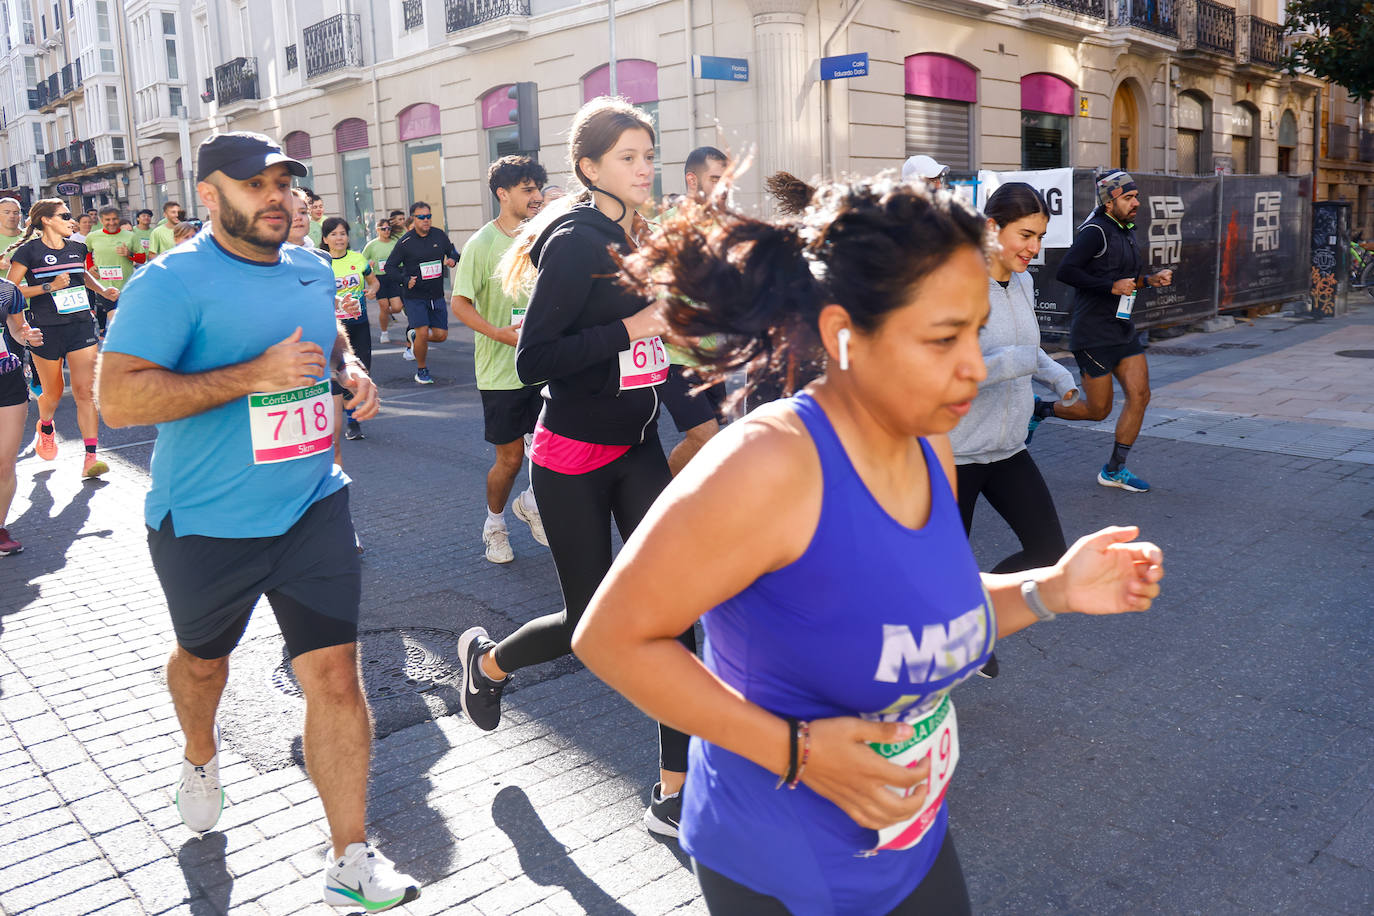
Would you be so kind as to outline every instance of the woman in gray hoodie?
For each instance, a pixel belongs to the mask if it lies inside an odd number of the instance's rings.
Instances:
[[[1021,550],[1000,561],[991,572],[1006,573],[1055,564],[1067,548],[1048,486],[1027,451],[1025,441],[1033,406],[1032,378],[1050,386],[1067,405],[1078,398],[1077,384],[1070,372],[1041,351],[1033,283],[1025,270],[1038,253],[1048,225],[1049,210],[1040,194],[1027,183],[1002,184],[989,198],[983,210],[999,242],[989,256],[989,319],[979,338],[988,373],[969,412],[949,435],[956,459],[958,501],[966,533],[970,529],[979,494],[1006,520],[1021,542]],[[995,655],[981,672],[990,677],[997,676]]]

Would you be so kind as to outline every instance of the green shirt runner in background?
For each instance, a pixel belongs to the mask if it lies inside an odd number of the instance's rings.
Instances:
[[[308,235],[316,248],[322,248],[322,230],[323,220],[311,220],[309,224]]]
[[[126,247],[130,254],[140,253],[140,243],[132,231],[126,230],[114,234],[110,234],[101,229],[92,231],[87,237],[86,244],[94,263],[93,272],[103,285],[122,289],[126,281],[131,278],[136,266],[129,257],[121,256],[117,251],[117,247],[122,244]]]
[[[362,256],[367,259],[374,273],[379,277],[385,276],[385,264],[387,259],[397,243],[395,236],[384,242],[378,237],[373,238],[363,247]]]
[[[150,256],[152,255],[152,246],[151,237],[154,230],[150,228],[146,230],[135,227],[130,230],[140,246],[136,250]]]
[[[456,272],[454,293],[470,300],[482,318],[500,329],[512,324],[512,309],[527,307],[527,297],[523,294],[517,299],[511,299],[501,288],[500,280],[495,277],[498,262],[514,240],[503,233],[493,222],[489,222],[471,236],[463,248]],[[478,390],[513,390],[525,387],[515,370],[515,348],[481,334],[475,334],[474,351],[476,382]]]
[[[171,225],[164,221],[152,230],[151,229],[149,255],[154,256],[159,255],[175,247]]]

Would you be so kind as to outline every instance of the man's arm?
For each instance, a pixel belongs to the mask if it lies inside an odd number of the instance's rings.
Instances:
[[[280,391],[312,385],[329,373],[319,344],[301,340],[302,330],[299,326],[292,335],[271,347],[258,357],[244,362],[200,373],[179,373],[142,358],[107,350],[101,353],[97,360],[96,394],[102,417],[111,428],[169,422],[202,413],[257,391]]]
[[[451,300],[451,310],[454,316],[466,326],[474,331],[499,342],[514,347],[518,342],[518,327],[497,327],[481,316],[470,299],[456,293]]]

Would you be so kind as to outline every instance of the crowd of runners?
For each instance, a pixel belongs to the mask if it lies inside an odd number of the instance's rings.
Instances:
[[[601,97],[581,107],[569,129],[567,194],[530,157],[504,156],[487,173],[500,213],[457,248],[423,200],[378,220],[361,252],[349,248],[353,227],[297,182],[307,171],[264,135],[216,133],[196,151],[197,196],[210,217],[202,227],[169,202],[155,227],[152,212],[76,214],[60,199],[0,203],[0,306],[5,316],[0,371],[0,512],[8,512],[32,395],[39,407],[31,448],[43,462],[59,457],[53,422],[68,374],[84,446],[82,475],[100,477],[97,404],[107,426],[157,425],[144,523],[175,636],[166,679],[186,743],[175,803],[188,829],[213,830],[222,808],[216,717],[232,654],[260,597],[271,604],[305,699],[304,752],[333,840],[322,865],[325,903],[376,912],[417,898],[421,888],[367,841],[365,808],[372,728],[356,660],[363,548],[353,528],[340,438],[358,439],[381,405],[370,374],[373,341],[405,343],[417,385],[431,384],[427,350],[447,337],[450,314],[475,332],[474,369],[492,452],[480,538],[491,563],[512,561],[506,508],[552,553],[564,606],[509,633],[463,632],[462,710],[480,730],[499,728],[503,691],[520,670],[573,653],[659,724],[660,758],[644,825],[687,850],[712,914],[970,912],[944,798],[957,765],[959,734],[951,689],[975,674],[996,675],[995,640],[1058,615],[1141,612],[1159,592],[1163,555],[1130,527],[1109,527],[1067,544],[1051,495],[1026,446],[1041,420],[1105,419],[1118,381],[1126,403],[1099,484],[1143,493],[1149,486],[1124,467],[1149,398],[1147,366],[1130,315],[1138,287],[1170,283],[1168,272],[1145,277],[1130,223],[1140,199],[1130,175],[1112,171],[1097,183],[1101,205],[1079,230],[1059,275],[1077,290],[1070,343],[1080,378],[1041,351],[1029,267],[1046,232],[1050,209],[1029,184],[1004,184],[979,213],[944,189],[940,163],[916,156],[896,175],[811,186],[784,173],[769,178],[780,216],[765,220],[732,208],[730,156],[706,146],[687,157],[681,198],[661,213],[653,201],[655,132],[651,120],[626,101]],[[966,539],[980,493],[1014,530],[1022,549],[981,574]],[[684,438],[666,454],[657,431],[664,407]],[[0,518],[0,555],[22,550]],[[531,485],[511,496],[526,464]],[[626,544],[614,555],[611,522]],[[1033,379],[1056,396],[1035,398]]]

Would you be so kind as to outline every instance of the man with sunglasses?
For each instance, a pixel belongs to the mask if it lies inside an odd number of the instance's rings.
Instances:
[[[445,231],[432,229],[433,210],[427,202],[417,201],[410,206],[413,227],[401,237],[385,262],[385,270],[400,286],[403,307],[410,326],[408,335],[417,368],[414,378],[417,384],[434,384],[427,367],[428,343],[444,341],[448,335],[447,304],[444,297],[444,271],[457,265],[460,254]]]

